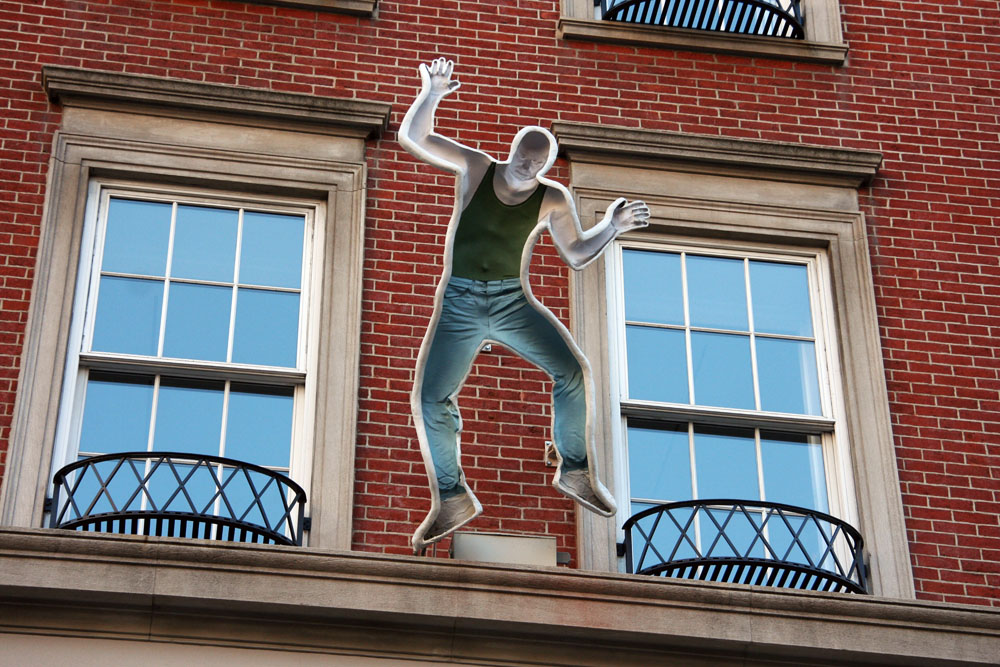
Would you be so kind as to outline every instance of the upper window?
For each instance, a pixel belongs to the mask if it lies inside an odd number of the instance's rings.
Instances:
[[[208,455],[254,464],[288,477],[308,488],[309,437],[295,426],[312,397],[312,380],[306,371],[313,346],[306,336],[311,297],[310,267],[318,263],[313,235],[316,208],[279,201],[244,201],[95,185],[96,217],[85,226],[84,234],[94,245],[84,246],[73,331],[67,367],[62,424],[57,434],[53,471],[72,461],[105,454],[139,452]],[[114,458],[81,469],[63,491],[60,520],[111,511],[189,512],[229,517],[283,533],[297,531],[284,489],[261,472],[250,473],[220,464],[156,465],[156,457],[142,460],[140,476]],[[70,496],[93,507],[64,508]],[[110,492],[98,493],[103,483]]]
[[[848,50],[842,35],[839,0],[561,0],[563,7],[558,31],[561,37],[731,54],[843,64]]]

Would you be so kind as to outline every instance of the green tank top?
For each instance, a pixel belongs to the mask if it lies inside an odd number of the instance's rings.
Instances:
[[[493,185],[496,163],[492,163],[488,168],[473,197],[461,215],[454,241],[452,275],[477,280],[495,280],[519,277],[521,257],[527,237],[537,224],[546,186],[541,185],[522,203],[515,205],[506,205],[497,198]]]

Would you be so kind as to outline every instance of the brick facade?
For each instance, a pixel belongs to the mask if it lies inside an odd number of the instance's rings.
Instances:
[[[1000,119],[996,99],[1000,82],[1000,10],[994,0],[966,0],[958,6],[927,0],[880,3],[840,0],[849,58],[840,66],[557,39],[558,1],[382,0],[374,18],[222,0],[14,0],[0,6],[0,245],[0,449],[9,437],[53,133],[60,123],[60,108],[48,102],[39,81],[42,65],[71,66],[326,96],[356,97],[394,104],[388,133],[369,143],[365,273],[353,548],[399,554],[429,505],[426,479],[409,416],[409,392],[417,351],[428,318],[453,191],[452,179],[413,159],[396,143],[395,130],[419,86],[415,65],[439,54],[453,59],[462,88],[439,111],[439,130],[491,153],[505,155],[511,137],[520,125],[567,121],[880,151],[885,159],[873,185],[859,194],[867,224],[892,419],[918,598],[1000,606],[1000,288],[1000,235],[992,223],[1000,208]],[[550,488],[541,456],[550,421],[547,377],[518,358],[496,349],[480,356],[462,394],[465,467],[486,510],[477,529],[556,535],[561,550],[575,554],[576,509]],[[536,294],[565,321],[568,316],[567,272],[548,241],[537,249],[533,277]],[[561,160],[550,175],[565,183],[569,171]]]

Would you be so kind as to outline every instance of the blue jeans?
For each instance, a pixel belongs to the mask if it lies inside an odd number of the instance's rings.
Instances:
[[[455,398],[466,378],[473,361],[486,340],[492,340],[508,348],[539,367],[553,378],[554,443],[563,460],[563,470],[587,468],[586,425],[587,411],[585,377],[582,364],[556,326],[527,300],[518,279],[483,281],[454,277],[448,283],[425,365],[421,393],[422,415],[442,499],[461,493],[458,453],[458,438],[461,422]]]

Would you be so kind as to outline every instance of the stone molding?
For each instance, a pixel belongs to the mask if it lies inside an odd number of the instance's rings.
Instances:
[[[347,129],[350,134],[364,137],[377,136],[388,126],[391,104],[355,99],[333,98],[140,75],[114,73],[88,69],[46,66],[42,70],[43,86],[50,100],[63,105],[103,108],[124,103],[149,107],[168,107],[220,114],[262,118],[280,122],[286,126],[290,123],[329,126]]]
[[[378,0],[247,0],[247,2],[254,4],[283,6],[297,8],[348,14],[370,17],[374,15]]]
[[[551,126],[562,152],[573,161],[608,163],[663,169],[665,163],[712,165],[713,174],[720,166],[749,171],[754,178],[779,177],[783,180],[856,188],[872,182],[882,161],[882,155],[877,152],[755,140],[737,139],[640,129],[620,128],[578,123],[556,122]]]
[[[48,530],[3,528],[0,539],[0,632],[233,646],[462,662],[562,664],[648,664],[679,656],[689,664],[762,664],[780,661],[832,664],[992,665],[1000,651],[1000,610],[976,607],[611,574],[321,550]]]

